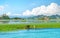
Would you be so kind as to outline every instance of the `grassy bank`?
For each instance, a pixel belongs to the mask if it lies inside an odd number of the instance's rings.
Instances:
[[[60,23],[42,23],[40,24],[36,23],[32,23],[30,24],[0,24],[0,31],[7,31],[20,30],[24,30],[26,26],[26,25],[30,25],[30,28],[60,28]]]

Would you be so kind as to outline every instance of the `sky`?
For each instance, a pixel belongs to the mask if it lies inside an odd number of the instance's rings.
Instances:
[[[20,17],[31,16],[44,15],[52,15],[59,14],[60,16],[60,0],[0,0],[0,15],[5,14],[5,13],[10,16],[15,16]]]

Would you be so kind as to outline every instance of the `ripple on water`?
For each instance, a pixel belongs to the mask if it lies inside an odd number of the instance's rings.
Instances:
[[[32,29],[28,30],[24,30],[20,31],[8,32],[1,32],[0,34],[0,38],[60,38],[60,29],[39,29],[33,30],[35,29]]]

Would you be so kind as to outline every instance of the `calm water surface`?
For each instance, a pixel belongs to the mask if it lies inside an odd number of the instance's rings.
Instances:
[[[25,20],[27,21],[21,20],[0,20],[0,23],[4,23],[11,24],[22,24],[33,23],[45,23],[46,21],[42,20]],[[48,21],[47,22],[52,22],[57,23],[55,22],[60,22],[60,20],[50,20]]]
[[[60,29],[32,29],[28,30],[24,30],[18,31],[6,32],[0,32],[0,38],[60,38]]]

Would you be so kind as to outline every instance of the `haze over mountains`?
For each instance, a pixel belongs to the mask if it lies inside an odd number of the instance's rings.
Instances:
[[[28,18],[32,19],[37,18],[42,18],[47,17],[53,19],[60,18],[60,15],[53,15],[49,16],[43,15],[39,15],[37,16],[32,16],[28,17],[30,16],[26,17],[27,16],[23,17],[20,17],[20,16],[17,18]],[[17,16],[15,16],[10,17],[13,18]]]
[[[49,16],[41,15],[37,15],[39,16],[34,16],[30,18],[42,18],[47,17],[53,19],[60,18],[60,15],[53,15]]]

